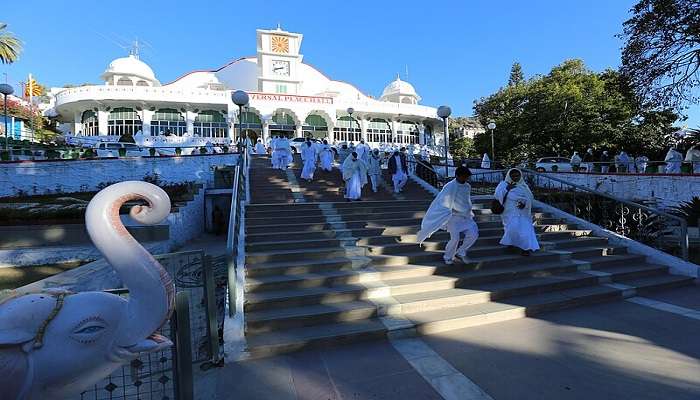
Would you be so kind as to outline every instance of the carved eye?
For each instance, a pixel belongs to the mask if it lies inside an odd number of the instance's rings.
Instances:
[[[99,339],[99,338],[106,329],[107,325],[105,321],[98,317],[95,317],[82,322],[74,329],[71,335],[73,339],[82,343],[86,343],[93,342]]]

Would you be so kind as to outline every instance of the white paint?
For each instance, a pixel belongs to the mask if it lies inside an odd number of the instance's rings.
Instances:
[[[427,382],[446,400],[493,400],[493,398],[471,380],[462,374],[420,339],[416,338],[391,340],[392,345]]]
[[[663,311],[683,316],[689,318],[700,320],[700,311],[679,306],[671,304],[642,297],[631,297],[633,298],[626,299],[626,301],[641,305]]]
[[[156,157],[74,160],[43,161],[33,162],[0,163],[0,197],[15,196],[21,193],[32,195],[94,191],[98,191],[100,185],[128,180],[143,180],[144,176],[157,174],[162,183],[206,182],[212,177],[212,167],[219,165],[233,165],[236,161],[238,154],[218,154],[216,155],[199,155],[176,157]]]
[[[669,267],[671,273],[696,278],[700,278],[700,266],[683,260],[679,258],[663,252],[603,228],[588,221],[578,218],[559,209],[542,202],[535,200],[532,204],[538,208],[557,217],[565,219],[568,222],[576,225],[583,229],[590,230],[594,236],[607,238],[611,244],[626,247],[630,253],[644,255],[651,262]]]

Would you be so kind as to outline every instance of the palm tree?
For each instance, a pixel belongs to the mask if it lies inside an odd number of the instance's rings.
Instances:
[[[0,62],[6,64],[15,62],[18,58],[19,54],[22,49],[22,45],[19,39],[14,36],[10,31],[6,31],[7,25],[6,23],[0,23]]]

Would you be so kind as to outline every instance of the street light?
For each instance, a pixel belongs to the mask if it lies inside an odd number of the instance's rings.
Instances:
[[[231,96],[233,103],[239,107],[239,140],[243,139],[242,115],[242,107],[249,103],[249,97],[246,92],[241,90],[236,90],[238,91],[233,92]],[[244,146],[246,145],[244,142]]]
[[[352,124],[353,120],[352,115],[354,112],[354,108],[350,107],[346,110],[350,117],[349,127],[348,131],[348,135],[347,137],[349,142],[350,140],[350,138],[353,137],[350,132],[352,131]]]
[[[4,95],[4,118],[5,140],[5,150],[8,150],[8,138],[9,136],[8,125],[7,98],[7,96],[13,94],[14,90],[12,86],[8,84],[0,84],[0,94]]]
[[[451,108],[448,106],[440,106],[437,111],[437,116],[443,119],[444,141],[444,145],[445,149],[444,153],[445,157],[445,180],[449,179],[448,178],[448,145],[449,147],[448,140],[448,125],[447,120],[451,114]]]
[[[495,120],[491,119],[488,124],[487,127],[491,132],[492,152],[492,162],[495,163],[495,148],[494,135],[494,131],[496,127]]]

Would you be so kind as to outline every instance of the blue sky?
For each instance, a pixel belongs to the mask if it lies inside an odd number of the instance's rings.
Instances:
[[[10,83],[22,82],[31,71],[39,82],[52,86],[69,83],[100,82],[99,77],[111,60],[127,54],[115,41],[127,42],[138,38],[150,44],[141,57],[152,66],[160,82],[168,82],[191,70],[216,68],[237,57],[256,54],[255,28],[274,28],[279,22],[284,29],[305,34],[302,49],[305,61],[335,79],[351,82],[368,94],[377,96],[398,73],[413,84],[427,105],[449,104],[456,115],[471,115],[474,100],[493,92],[506,82],[511,64],[519,60],[527,76],[546,72],[566,58],[582,58],[591,69],[598,70],[619,66],[622,42],[616,38],[635,0],[535,1],[370,1],[268,1],[158,0],[82,1],[23,0],[5,2],[1,19],[24,41],[25,49],[18,63],[0,66],[0,74],[6,72]],[[694,105],[688,123],[691,127],[700,125],[700,109]]]

